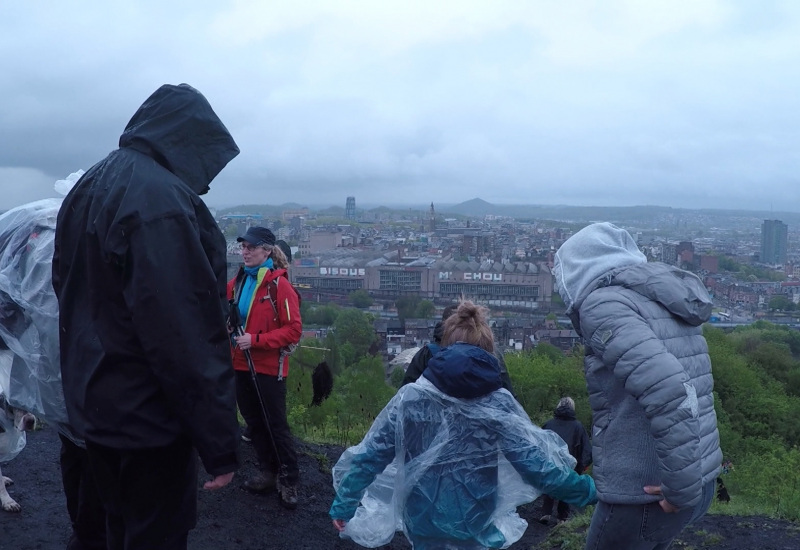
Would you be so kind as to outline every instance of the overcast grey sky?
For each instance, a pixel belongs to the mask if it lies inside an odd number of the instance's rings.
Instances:
[[[116,147],[119,134],[142,101],[161,84],[188,82],[205,94],[243,151],[216,179],[206,200],[211,206],[289,202],[344,205],[346,196],[355,195],[358,204],[455,203],[477,197],[499,204],[652,205],[800,211],[800,2],[668,0],[323,1],[85,0],[80,2],[0,0],[0,209],[53,195],[53,182],[80,168],[86,169]]]

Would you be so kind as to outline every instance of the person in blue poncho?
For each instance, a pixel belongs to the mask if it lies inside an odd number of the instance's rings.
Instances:
[[[416,550],[505,548],[520,538],[528,524],[516,514],[516,507],[546,493],[579,507],[595,503],[595,488],[591,477],[574,472],[575,461],[558,435],[535,426],[511,394],[501,386],[501,372],[493,352],[493,337],[485,317],[486,309],[464,301],[444,325],[443,349],[431,358],[427,368],[417,382],[403,386],[380,414],[361,443],[344,451],[332,472],[336,495],[329,513],[341,535],[369,548],[385,544],[401,529]]]

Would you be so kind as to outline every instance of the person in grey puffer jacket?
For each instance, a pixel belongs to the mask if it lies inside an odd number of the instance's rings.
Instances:
[[[713,400],[711,364],[701,325],[710,318],[712,303],[702,282],[693,274],[659,262],[648,263],[628,232],[609,223],[598,223],[586,227],[567,240],[556,253],[554,268],[557,289],[565,303],[574,327],[586,341],[585,372],[593,416],[592,451],[598,500],[587,538],[586,549],[622,548],[666,549],[684,527],[700,518],[709,508],[722,458]]]

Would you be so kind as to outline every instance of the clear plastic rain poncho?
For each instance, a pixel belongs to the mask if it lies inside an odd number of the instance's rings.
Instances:
[[[559,436],[534,425],[510,393],[500,389],[477,399],[457,399],[442,392],[423,376],[416,383],[403,386],[380,414],[361,443],[346,450],[333,469],[333,482],[337,495],[331,510],[331,518],[348,520],[342,536],[363,546],[374,548],[388,543],[397,531],[403,531],[416,548],[440,547],[445,539],[452,548],[506,548],[522,536],[528,524],[516,512],[517,506],[534,501],[543,491],[580,506],[595,501],[594,485],[588,476],[578,476],[573,469],[576,462]]]
[[[0,462],[10,461],[18,455],[26,445],[26,437],[25,432],[17,429],[14,425],[14,420],[2,411],[0,411]],[[0,357],[0,368],[2,368],[2,362],[5,357]]]
[[[1,347],[9,348],[0,351],[0,391],[11,405],[32,413],[57,427],[59,431],[77,443],[83,444],[69,429],[60,373],[60,356],[58,336],[58,304],[52,285],[52,265],[56,220],[62,199],[46,199],[19,206],[0,215],[0,333]],[[81,175],[82,171],[70,175],[68,179],[57,182],[56,189],[65,194]],[[0,460],[9,460],[25,446],[25,435],[12,428],[19,436],[16,451],[5,456],[0,448]]]

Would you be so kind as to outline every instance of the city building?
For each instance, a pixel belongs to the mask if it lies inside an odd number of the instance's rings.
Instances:
[[[788,226],[779,220],[764,220],[761,229],[761,242],[760,259],[761,263],[772,265],[782,265],[786,263],[787,256]]]
[[[661,245],[661,262],[672,265],[676,265],[677,261],[678,261],[677,246],[676,244],[668,242],[662,242]]]
[[[462,237],[462,241],[460,251],[462,255],[471,256],[480,256],[492,253],[494,246],[494,234],[489,232],[473,231],[465,231]]]
[[[700,269],[705,271],[709,273],[717,273],[719,270],[719,258],[716,256],[703,254],[705,255],[700,256],[700,263],[699,265]]]
[[[349,196],[346,200],[345,214],[345,218],[349,220],[356,220],[356,202],[355,197]]]
[[[299,252],[303,255],[315,254],[334,249],[343,245],[343,235],[341,231],[319,230],[310,232],[299,242]]]
[[[285,222],[299,218],[304,218],[308,217],[309,213],[308,208],[304,208],[283,210],[281,213],[282,220]]]
[[[478,262],[458,261],[448,258],[427,257],[405,258],[396,250],[377,258],[370,258],[363,253],[305,256],[293,265],[290,276],[305,298],[315,301],[326,301],[337,295],[344,297],[355,290],[364,289],[377,298],[389,299],[401,296],[417,296],[439,302],[458,302],[462,297],[488,306],[512,308],[549,310],[552,302],[553,286],[552,274],[546,266],[525,262],[504,263],[491,261]]]

